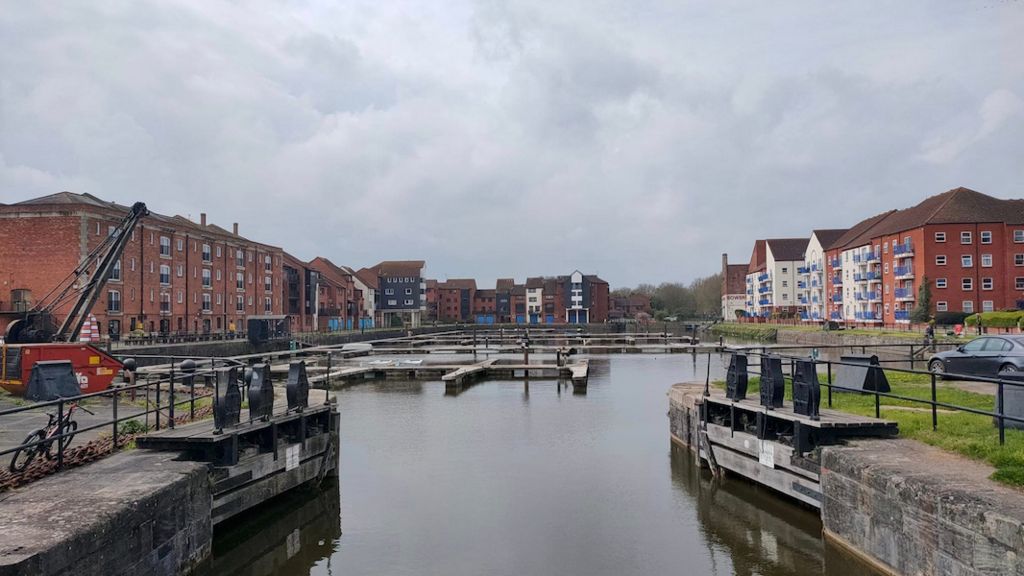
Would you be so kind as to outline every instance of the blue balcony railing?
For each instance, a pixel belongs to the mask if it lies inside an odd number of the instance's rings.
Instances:
[[[832,278],[832,284],[835,286],[840,286],[844,283],[841,276],[836,276]]]
[[[809,314],[805,311],[801,311],[800,314],[801,319],[805,321],[809,321],[811,319],[810,318]]]
[[[798,267],[797,269],[797,273],[801,275],[806,275],[810,273],[810,269],[807,267]]]
[[[913,268],[910,266],[898,266],[893,268],[894,276],[898,277],[913,276]]]
[[[812,278],[810,285],[812,288],[816,288],[820,286],[821,284],[816,278]]]
[[[759,305],[763,306],[770,305],[771,303],[771,301],[767,299],[760,299],[758,302]]]
[[[761,287],[756,291],[760,294],[762,294],[767,293],[771,291],[771,288],[767,287]]]
[[[811,300],[812,303],[817,304],[819,303],[819,297],[816,295],[812,295]]]
[[[798,298],[798,300],[800,303],[805,305],[808,304],[808,300],[806,296],[802,295],[801,294]]]
[[[915,297],[913,288],[895,288],[895,298],[899,299],[906,298],[911,298],[911,299]]]
[[[797,283],[797,287],[800,289],[806,289],[807,287],[807,283],[803,281],[798,281]]]
[[[893,249],[894,255],[898,257],[902,257],[909,256],[913,254],[913,247],[912,243],[906,243],[902,244],[894,244]]]
[[[829,316],[831,320],[842,320],[842,314],[839,312],[831,312]]]
[[[817,264],[816,262],[811,264],[810,269],[811,272],[815,272],[819,271],[820,267],[818,263]]]
[[[842,267],[842,262],[840,258],[835,258],[830,261],[830,263],[832,267],[837,269]]]
[[[765,273],[757,276],[757,281],[759,282],[763,282],[769,279],[769,275]]]
[[[867,280],[867,278],[865,274],[859,273],[854,273],[853,278],[855,282],[863,282]]]
[[[840,294],[833,294],[831,298],[832,302],[837,303],[843,302],[842,301],[842,295]]]
[[[855,320],[875,320],[876,318],[874,311],[865,311],[861,312],[855,312]]]
[[[852,257],[853,262],[858,263],[862,261],[862,255],[857,253],[854,253]]]
[[[746,294],[751,295],[753,294],[753,290],[749,288],[746,290]]]
[[[863,260],[865,262],[879,261],[879,255],[873,252],[869,252],[864,255]]]
[[[873,271],[870,271],[865,274],[865,278],[869,281],[877,280],[881,280],[881,273]]]
[[[894,312],[895,320],[900,321],[910,321],[910,310],[895,310]]]
[[[870,291],[866,293],[867,301],[876,301],[881,300],[881,293],[878,291]]]

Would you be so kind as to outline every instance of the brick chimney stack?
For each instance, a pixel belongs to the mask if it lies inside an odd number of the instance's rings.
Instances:
[[[236,221],[234,224],[233,222],[233,234],[237,236],[239,231],[238,224]]]
[[[201,213],[200,216],[200,221],[201,225],[205,227],[207,224],[207,217],[206,213]]]

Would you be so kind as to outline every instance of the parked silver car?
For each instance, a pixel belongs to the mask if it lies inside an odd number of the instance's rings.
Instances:
[[[1024,371],[1024,336],[987,336],[974,339],[954,349],[936,354],[929,361],[929,370],[936,373],[941,373],[986,376],[994,376],[1002,371]]]

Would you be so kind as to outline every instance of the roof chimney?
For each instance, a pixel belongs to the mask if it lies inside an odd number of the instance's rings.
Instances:
[[[234,235],[238,235],[238,223],[236,222],[234,223],[233,224],[233,233]]]
[[[201,213],[200,216],[200,221],[201,225],[205,227],[207,224],[207,217],[206,213]]]

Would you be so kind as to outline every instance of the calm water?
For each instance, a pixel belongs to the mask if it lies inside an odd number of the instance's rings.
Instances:
[[[342,420],[341,477],[322,494],[300,493],[218,531],[213,568],[215,574],[580,575],[740,574],[745,575],[870,574],[822,541],[816,515],[736,479],[715,485],[693,464],[690,452],[673,447],[669,441],[666,391],[671,383],[704,379],[706,361],[685,355],[592,358],[589,390],[582,396],[551,381],[484,382],[451,397],[440,382],[378,382],[353,387],[338,393]],[[711,375],[722,378],[721,361],[715,356]]]

